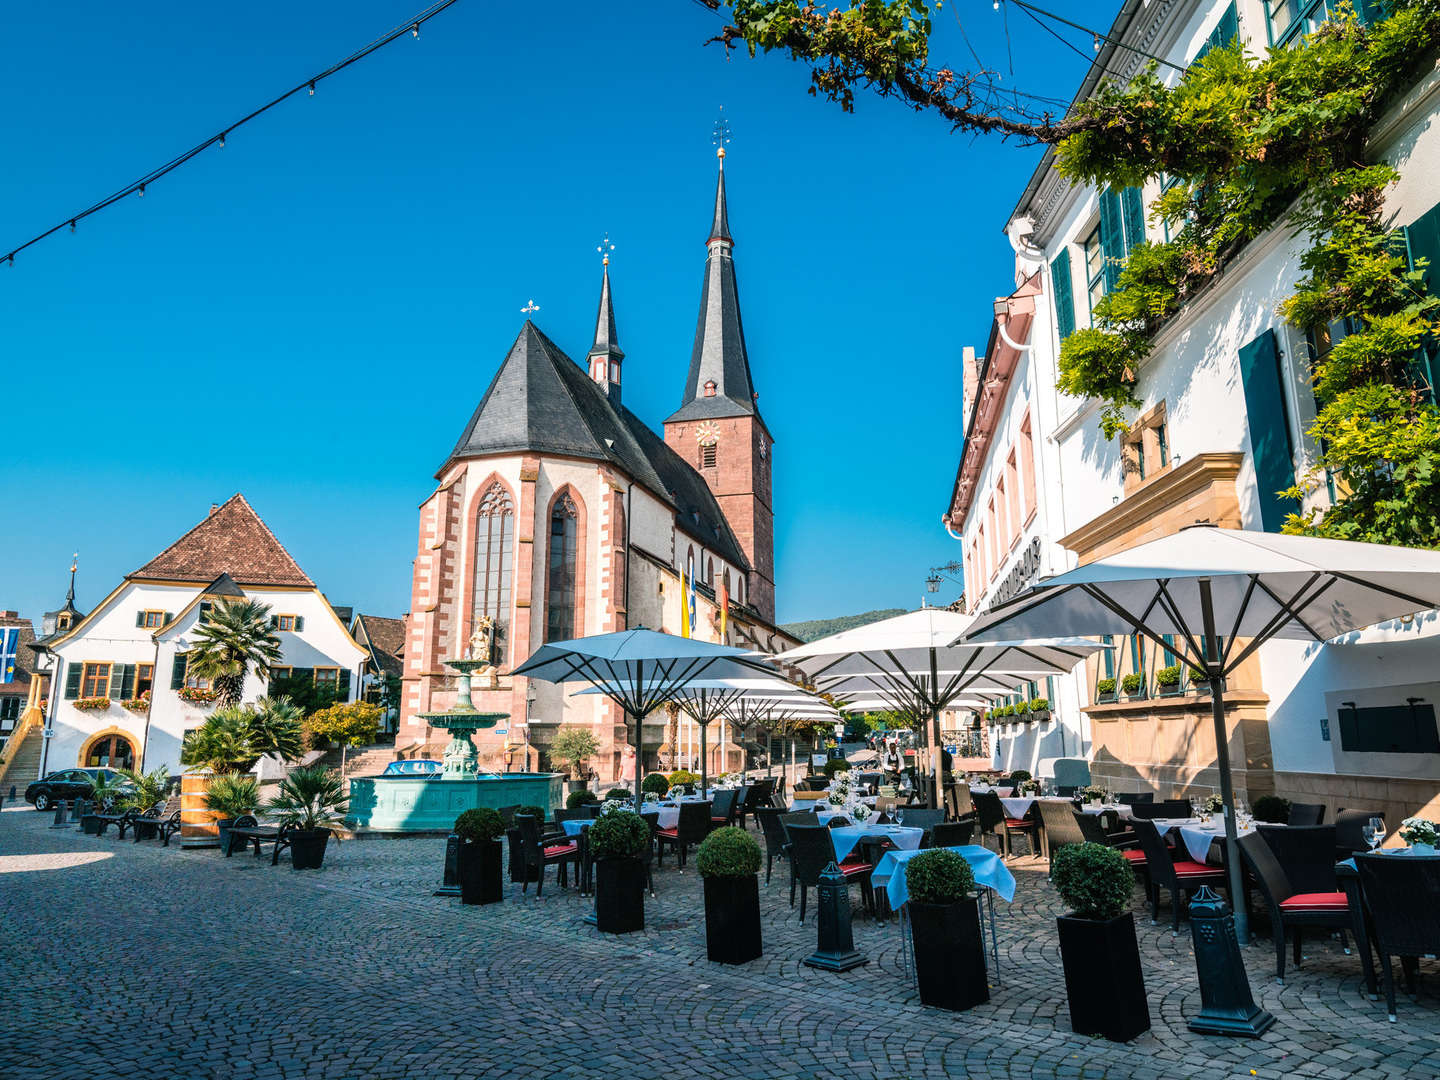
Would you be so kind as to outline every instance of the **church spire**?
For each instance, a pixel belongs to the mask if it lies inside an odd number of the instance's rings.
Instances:
[[[619,347],[608,271],[609,253],[615,249],[607,234],[597,250],[602,254],[602,285],[593,344],[588,354],[591,379],[601,386],[616,405],[620,404],[620,372],[625,353]]]
[[[721,145],[716,152],[719,163],[713,220],[707,244],[717,241],[725,241],[733,246],[734,241],[729,232],[724,169],[725,148]]]

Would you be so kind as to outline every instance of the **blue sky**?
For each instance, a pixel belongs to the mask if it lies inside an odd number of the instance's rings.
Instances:
[[[684,0],[506,5],[463,0],[423,29],[273,111],[147,191],[26,252],[0,274],[7,441],[0,603],[35,619],[62,600],[70,552],[80,550],[79,604],[92,604],[231,493],[242,491],[333,602],[393,616],[408,608],[419,504],[535,298],[538,325],[575,357],[588,347],[600,279],[596,243],[607,230],[616,245],[612,274],[628,405],[656,425],[680,402],[695,320],[715,173],[710,131],[721,103],[734,131],[726,171],[746,332],[762,408],[774,435],[780,620],[918,605],[928,567],[960,555],[940,526],[960,446],[960,349],[985,344],[991,297],[1009,291],[1013,259],[1000,230],[1040,150],[949,133],[938,119],[864,96],[853,115],[806,95],[807,71],[779,57],[752,59],[703,46],[718,17]],[[0,251],[142,174],[420,10],[420,0],[129,6],[93,1],[20,6],[8,14],[0,184]],[[1069,99],[1086,64],[1023,19],[1009,41],[1022,89]],[[982,0],[958,4],[971,43],[1009,81],[1003,18]],[[939,17],[935,60],[960,67],[968,58],[949,4]],[[1092,5],[1056,0],[1054,9],[1083,21],[1097,19]]]

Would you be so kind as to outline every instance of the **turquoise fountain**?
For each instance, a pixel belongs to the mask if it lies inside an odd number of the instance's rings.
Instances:
[[[537,773],[481,773],[478,752],[472,738],[473,732],[493,728],[509,714],[477,711],[472,700],[472,671],[490,666],[488,659],[465,658],[445,661],[446,666],[459,672],[457,698],[450,711],[419,715],[430,726],[447,730],[452,737],[443,752],[441,773],[427,776],[375,776],[350,779],[350,810],[347,820],[352,827],[374,833],[449,832],[457,816],[467,808],[538,805],[550,813],[561,804],[563,777],[559,774]]]

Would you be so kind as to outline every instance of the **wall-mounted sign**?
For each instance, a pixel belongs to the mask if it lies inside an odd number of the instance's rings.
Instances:
[[[1039,535],[1032,537],[1030,542],[1023,550],[1013,567],[999,582],[994,589],[988,606],[991,609],[1017,595],[1031,583],[1038,573],[1041,565],[1041,543]]]

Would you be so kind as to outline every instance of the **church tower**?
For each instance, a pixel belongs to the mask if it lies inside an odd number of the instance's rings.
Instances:
[[[709,234],[700,308],[685,392],[681,407],[664,422],[665,443],[696,468],[712,490],[751,566],[744,592],[733,599],[753,606],[767,620],[773,622],[775,609],[771,459],[773,443],[758,409],[742,326],[733,256],[734,240],[729,231],[724,170],[724,143],[717,151],[719,166],[713,218]]]
[[[621,371],[624,355],[618,343],[608,270],[609,257],[607,237],[601,248],[603,270],[602,287],[593,345],[587,356],[590,378],[604,389],[611,402],[618,407],[621,403]]]

